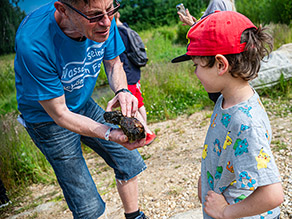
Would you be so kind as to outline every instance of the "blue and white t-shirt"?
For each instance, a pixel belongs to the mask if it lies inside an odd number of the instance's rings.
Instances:
[[[92,94],[100,69],[103,60],[110,60],[120,55],[125,49],[125,48],[120,36],[114,19],[113,18],[108,39],[104,42],[100,43],[87,39],[79,43],[65,35],[56,22],[54,15],[55,9],[53,1],[29,14],[21,23],[17,32],[16,37],[15,77],[17,93],[18,109],[22,114],[25,121],[33,123],[40,122],[52,121],[52,118],[47,114],[38,101],[47,100],[65,95],[66,104],[70,111],[77,112],[84,106]]]

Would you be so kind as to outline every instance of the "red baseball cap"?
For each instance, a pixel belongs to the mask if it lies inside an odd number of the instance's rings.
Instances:
[[[187,53],[184,55],[175,58],[170,62],[175,63],[183,61],[190,60],[192,56],[214,56],[218,54],[224,55],[231,54],[237,54],[243,52],[245,48],[246,42],[241,43],[241,36],[243,32],[247,29],[252,28],[257,28],[248,18],[241,14],[237,12],[231,11],[216,11],[201,20],[192,27],[190,29],[187,35],[189,42],[187,48]]]

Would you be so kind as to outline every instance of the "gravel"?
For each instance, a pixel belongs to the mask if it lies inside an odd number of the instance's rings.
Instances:
[[[181,116],[174,120],[151,124],[150,128],[158,134],[158,138],[149,146],[139,149],[148,167],[139,177],[139,204],[142,211],[152,219],[183,219],[200,218],[199,214],[188,217],[181,217],[181,215],[190,215],[202,207],[197,196],[197,183],[200,172],[201,150],[209,123],[211,113],[208,109],[188,116]],[[292,157],[292,118],[291,114],[283,118],[279,117],[277,114],[269,113],[273,131],[273,140],[271,146],[282,178],[285,195],[285,200],[281,207],[281,219],[292,219],[292,175],[291,171]],[[104,161],[93,153],[86,153],[86,160],[100,193],[107,204],[106,216],[102,216],[102,219],[124,219],[122,205],[116,190],[114,176],[112,170],[108,168]],[[14,207],[16,211],[26,206],[31,205],[37,201],[43,203],[51,201],[62,194],[58,185],[44,186],[39,184],[30,186],[31,195],[25,199],[20,199],[20,206]],[[6,214],[5,216],[12,218],[55,218],[73,218],[63,198],[58,204],[51,206],[51,209],[47,209],[41,212],[30,208],[20,214]]]

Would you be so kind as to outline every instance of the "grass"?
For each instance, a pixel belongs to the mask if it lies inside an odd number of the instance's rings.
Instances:
[[[155,29],[142,32],[140,34],[146,45],[149,61],[146,67],[142,68],[141,82],[145,105],[148,115],[148,122],[157,122],[170,119],[173,119],[182,114],[191,114],[213,105],[206,93],[194,74],[194,68],[190,62],[175,64],[170,63],[171,59],[179,55],[184,54],[186,50],[185,45],[178,45],[176,36],[178,31],[177,25],[170,27],[162,27]],[[56,183],[56,179],[50,165],[33,143],[23,127],[19,125],[16,120],[18,112],[15,95],[13,61],[15,54],[0,56],[0,125],[1,129],[0,136],[1,145],[0,154],[0,167],[1,165],[0,177],[4,182],[8,190],[8,194],[12,199],[18,195],[25,193],[26,186],[32,183]],[[285,117],[291,115],[292,110],[291,106],[292,98],[292,79],[285,81],[282,76],[279,84],[271,88],[266,88],[259,91],[267,111],[272,114],[281,117]],[[286,25],[274,24],[270,24],[271,32],[275,37],[275,49],[279,48],[282,44],[292,42],[292,28]],[[108,101],[113,97],[113,93],[108,93],[99,99],[99,103],[104,109]],[[99,77],[97,87],[104,86],[107,82],[106,75],[102,69]],[[279,150],[287,148],[280,142],[273,142],[278,146]],[[93,151],[83,146],[84,153],[90,153]],[[172,150],[174,146],[170,145],[167,149]],[[115,182],[111,181],[110,186],[115,186]],[[151,158],[145,155],[144,160]],[[180,130],[173,130],[178,133]],[[159,128],[154,131],[159,132]],[[207,118],[212,115],[206,115]],[[203,123],[208,122],[204,120]],[[102,166],[102,168],[109,168]]]

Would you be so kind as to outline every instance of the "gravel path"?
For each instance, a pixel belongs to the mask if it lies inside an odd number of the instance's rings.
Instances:
[[[200,172],[201,148],[209,123],[211,112],[207,110],[188,116],[181,116],[174,120],[151,124],[150,128],[158,134],[158,139],[149,146],[139,149],[148,167],[140,176],[139,180],[140,198],[140,203],[141,209],[152,219],[181,219],[202,218],[198,215],[193,215],[195,210],[200,209],[201,205],[197,197],[197,182]],[[285,200],[281,207],[282,211],[281,215],[281,219],[292,219],[292,170],[292,117],[290,113],[286,118],[281,118],[271,113],[269,114],[272,126],[274,138],[272,146],[277,164],[281,173],[285,195]],[[60,188],[56,185],[45,186],[41,185],[33,185],[29,188],[32,192],[31,195],[21,202],[17,208],[20,209],[30,204],[37,203],[42,204],[37,207],[32,208],[17,215],[10,215],[10,218],[60,218],[64,219],[72,217],[62,196]],[[108,168],[101,158],[92,153],[87,153],[86,156],[87,163],[99,190],[107,204],[107,217],[110,219],[124,219],[123,214],[123,209],[116,190],[114,176],[110,168]],[[56,202],[50,202],[53,200],[59,200]],[[102,219],[106,218],[104,215]]]

